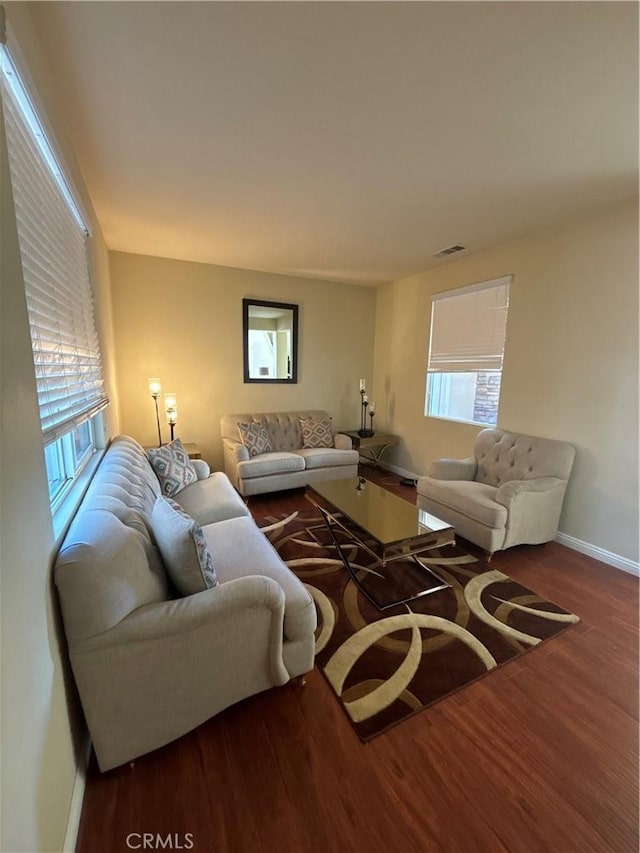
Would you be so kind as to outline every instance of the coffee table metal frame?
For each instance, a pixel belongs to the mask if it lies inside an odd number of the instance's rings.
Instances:
[[[351,578],[366,598],[379,610],[384,610],[442,590],[451,586],[432,569],[419,561],[417,555],[437,547],[455,543],[454,529],[450,527],[444,529],[417,534],[389,543],[380,542],[372,533],[346,514],[344,510],[319,493],[309,483],[307,491],[318,495],[324,503],[329,505],[331,509],[321,505],[308,494],[309,499],[319,511],[333,543],[341,559]],[[374,566],[366,568],[383,578],[385,577],[374,568],[386,568],[387,564],[398,560],[409,559],[419,566],[421,570],[434,578],[438,584],[422,591],[403,598],[395,599],[383,605],[376,601],[361,584],[334,532],[334,527],[338,529],[375,559]],[[365,537],[370,537],[380,549],[380,553],[374,550],[364,541]],[[365,535],[355,535],[354,526]],[[347,518],[352,526],[347,526],[341,519]],[[376,485],[362,480],[364,486]]]

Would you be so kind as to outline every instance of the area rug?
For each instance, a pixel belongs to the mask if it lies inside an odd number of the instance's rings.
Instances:
[[[430,552],[419,559],[450,584],[448,588],[380,612],[363,595],[346,570],[317,511],[261,519],[260,526],[291,570],[301,579],[313,597],[319,617],[316,638],[316,662],[336,694],[360,738],[365,741],[508,662],[579,621],[577,617],[562,610],[453,544]],[[345,540],[341,545],[357,577],[362,577],[375,566],[368,552]],[[401,561],[393,564],[395,573],[404,570]]]

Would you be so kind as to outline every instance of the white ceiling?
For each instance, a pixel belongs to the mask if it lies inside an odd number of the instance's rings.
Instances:
[[[29,5],[66,109],[70,133],[109,249],[366,284],[399,278],[444,262],[431,256],[449,244],[462,243],[470,253],[632,196],[638,187],[638,4],[611,2],[229,2],[48,2]]]

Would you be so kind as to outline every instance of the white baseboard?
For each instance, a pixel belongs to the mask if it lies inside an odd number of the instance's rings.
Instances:
[[[559,532],[555,538],[558,543],[626,572],[640,577],[640,563],[636,562],[632,560],[571,536]]]
[[[63,853],[74,853],[76,847],[86,783],[86,779],[91,747],[91,742],[87,732],[85,741],[80,751],[79,762],[76,772],[63,847]]]

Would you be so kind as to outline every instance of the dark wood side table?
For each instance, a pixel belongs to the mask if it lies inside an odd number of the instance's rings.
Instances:
[[[375,432],[373,436],[367,437],[361,437],[357,431],[342,431],[342,433],[350,437],[354,448],[366,459],[373,463],[373,470],[380,465],[381,457],[385,450],[389,447],[399,443],[400,437],[397,435],[381,432]]]

